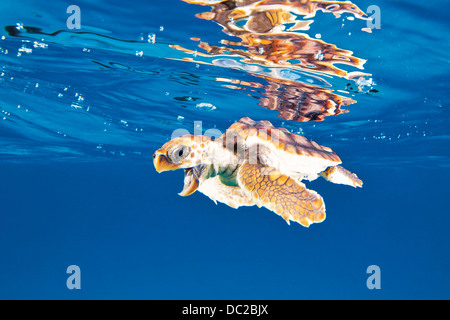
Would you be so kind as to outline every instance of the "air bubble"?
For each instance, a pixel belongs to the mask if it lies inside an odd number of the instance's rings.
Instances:
[[[196,105],[196,108],[212,111],[216,109],[217,109],[213,104],[209,103],[200,103]]]

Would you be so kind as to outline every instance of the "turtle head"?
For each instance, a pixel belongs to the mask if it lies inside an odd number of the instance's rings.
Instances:
[[[204,163],[206,158],[208,142],[212,141],[208,137],[200,135],[183,135],[185,136],[178,137],[171,140],[165,144],[153,154],[153,162],[157,172],[172,171],[172,170],[192,168]]]

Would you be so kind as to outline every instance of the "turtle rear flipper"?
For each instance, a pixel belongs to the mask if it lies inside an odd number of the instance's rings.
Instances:
[[[357,176],[357,175],[340,166],[332,166],[334,167],[329,167],[319,174],[328,181],[339,184],[349,185],[355,187],[362,187],[363,183]]]
[[[325,206],[322,197],[314,191],[307,189],[304,184],[294,179],[283,174],[276,169],[258,164],[254,164],[244,163],[239,170],[237,177],[238,183],[259,207],[263,206],[283,217],[289,225],[291,220],[297,222],[306,227],[313,223],[321,223],[325,218]]]

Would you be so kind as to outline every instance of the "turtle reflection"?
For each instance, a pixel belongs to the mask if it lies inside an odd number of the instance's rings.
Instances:
[[[251,83],[250,87],[259,87],[265,90],[265,97],[260,100],[259,106],[279,111],[281,119],[298,121],[322,121],[327,116],[345,113],[341,106],[352,104],[355,100],[335,93],[325,78],[332,77],[349,80],[339,89],[345,90],[348,82],[373,83],[364,79],[371,75],[363,72],[349,72],[336,64],[345,65],[362,70],[365,60],[354,56],[352,52],[318,39],[311,38],[305,31],[309,30],[316,12],[320,11],[333,14],[337,17],[345,13],[358,19],[367,20],[366,14],[350,1],[332,1],[248,0],[211,1],[207,0],[183,0],[186,2],[211,7],[211,11],[197,14],[198,18],[214,21],[223,27],[223,31],[230,36],[238,37],[241,41],[222,40],[220,46],[207,43],[197,38],[192,39],[199,41],[198,46],[203,50],[198,52],[175,45],[171,47],[191,54],[196,58],[185,58],[180,60],[212,64],[239,69],[264,79],[260,84]],[[275,71],[282,68],[298,72],[307,72],[312,76],[322,79],[318,83],[310,82],[298,77],[292,77]],[[242,89],[242,86],[230,86],[230,88]],[[365,86],[358,86],[359,91],[365,90]],[[236,79],[229,82],[238,83],[241,81]],[[220,61],[228,63],[216,64]]]
[[[264,80],[269,84],[264,84],[257,82],[250,82],[233,79],[221,78],[217,78],[218,81],[225,82],[224,86],[234,89],[248,90],[248,88],[263,89],[265,93],[259,99],[260,101],[258,105],[265,108],[278,111],[280,117],[286,120],[290,120],[302,122],[313,121],[322,121],[327,116],[336,115],[349,112],[341,107],[355,103],[355,100],[335,94],[331,90],[307,84],[300,85],[296,82],[292,81],[265,77]]]

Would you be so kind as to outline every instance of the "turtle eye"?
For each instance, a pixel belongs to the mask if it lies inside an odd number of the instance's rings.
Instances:
[[[182,146],[175,148],[170,154],[170,159],[174,162],[182,162],[180,161],[187,157],[190,152],[190,148],[186,146]]]

